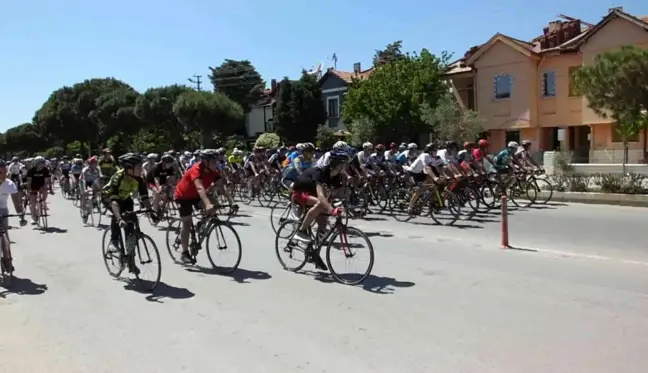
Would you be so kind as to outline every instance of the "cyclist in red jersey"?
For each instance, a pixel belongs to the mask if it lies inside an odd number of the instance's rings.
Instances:
[[[218,167],[217,151],[212,149],[206,149],[201,152],[202,160],[189,168],[178,182],[176,186],[175,199],[178,204],[178,209],[182,224],[181,231],[182,261],[186,263],[194,263],[188,250],[191,227],[193,223],[192,218],[192,213],[194,209],[198,209],[202,205],[208,213],[214,212],[214,207],[208,196],[207,189],[221,177]]]

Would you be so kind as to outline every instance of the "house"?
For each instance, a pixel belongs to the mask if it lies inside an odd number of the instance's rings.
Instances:
[[[623,45],[635,45],[648,49],[648,17],[637,17],[624,12],[622,8],[612,8],[596,25],[563,15],[561,20],[550,22],[541,35],[533,40],[525,41],[498,33],[482,45],[471,48],[463,58],[453,64],[447,74],[454,93],[463,106],[476,109],[484,121],[484,127],[489,132],[491,145],[497,149],[503,148],[507,141],[532,140],[534,150],[556,150],[560,148],[572,152],[572,162],[577,163],[620,163],[623,158],[623,150],[612,119],[600,117],[587,107],[587,100],[573,92],[573,73],[582,67],[592,63],[599,53],[618,49]],[[645,131],[630,142],[629,161],[634,164],[646,158],[647,135]]]
[[[345,95],[354,78],[361,79],[367,77],[373,72],[373,68],[362,71],[360,63],[355,63],[353,72],[347,72],[329,68],[322,76],[319,81],[322,92],[322,99],[327,111],[328,115],[327,125],[332,129],[341,130],[345,128],[344,124],[341,118],[342,109]]]
[[[245,119],[246,135],[251,138],[255,138],[265,132],[273,132],[274,130],[272,120],[274,116],[275,101],[275,97],[278,92],[278,85],[276,79],[271,79],[271,88],[264,90],[262,97],[250,110]]]

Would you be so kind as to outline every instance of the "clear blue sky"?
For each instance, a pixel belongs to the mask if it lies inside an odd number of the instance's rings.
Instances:
[[[109,1],[75,0],[1,0],[0,5],[0,132],[29,120],[54,89],[90,78],[111,76],[125,81],[141,92],[150,87],[177,83],[189,84],[186,78],[194,74],[208,75],[208,66],[219,65],[225,58],[250,60],[266,80],[298,76],[302,68],[308,68],[322,61],[327,67],[334,52],[338,57],[338,69],[351,70],[354,62],[361,62],[364,68],[369,67],[374,51],[395,40],[402,40],[406,51],[426,48],[436,53],[446,49],[460,57],[468,47],[484,42],[497,32],[523,39],[530,39],[540,34],[544,25],[560,13],[595,23],[612,7],[622,5],[627,12],[640,15],[648,14],[648,5],[640,6],[639,0],[627,1],[624,5],[601,0],[577,1],[467,0],[461,1],[399,0],[325,0],[320,1],[262,0],[209,1],[205,0],[113,0]]]

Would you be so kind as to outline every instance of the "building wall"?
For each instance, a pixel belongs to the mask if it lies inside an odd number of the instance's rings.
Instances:
[[[331,74],[323,81],[321,86],[322,92],[322,100],[328,113],[328,101],[336,99],[338,100],[339,114],[337,117],[329,117],[327,124],[332,128],[337,130],[345,128],[341,117],[342,109],[343,111],[344,95],[347,90],[347,83],[335,75]]]
[[[268,106],[258,107],[253,107],[250,112],[246,116],[246,132],[249,137],[255,137],[262,133],[266,132],[266,128],[268,124],[267,121],[273,118],[273,112],[272,108],[269,104]],[[268,128],[271,130],[273,128]]]
[[[537,74],[537,67],[534,59],[528,57],[517,50],[501,42],[497,42],[492,46],[474,63],[477,70],[477,107],[480,115],[484,120],[484,129],[489,130],[501,130],[526,128],[537,125],[537,83],[535,78]],[[511,98],[506,99],[495,99],[495,76],[509,74],[512,78]]]
[[[546,56],[539,62],[537,78],[538,84],[538,101],[539,113],[538,118],[540,127],[564,127],[583,124],[582,115],[582,97],[578,96],[570,97],[570,69],[582,66],[582,58],[580,54],[576,53],[570,53],[568,54],[559,54],[551,56]],[[554,71],[556,75],[556,95],[553,97],[543,97],[543,80],[544,72]]]

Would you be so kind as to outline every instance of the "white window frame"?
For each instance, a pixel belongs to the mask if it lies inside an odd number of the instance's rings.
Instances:
[[[340,116],[340,95],[335,95],[337,96],[333,96],[327,97],[327,106],[326,104],[327,116],[329,118],[339,118]],[[330,101],[337,101],[337,115],[335,116],[331,116],[331,114],[329,111],[330,105]]]
[[[497,74],[493,79],[493,86],[494,100],[507,100],[511,99],[512,95],[513,85],[513,79],[512,75],[508,74]],[[509,81],[509,93],[508,97],[496,97],[498,96],[497,87],[498,80],[503,78],[507,78]]]
[[[555,70],[547,70],[542,72],[541,79],[541,93],[542,97],[547,98],[552,98],[556,97],[557,93],[557,76]],[[553,76],[553,94],[547,90],[547,86],[548,76]]]

